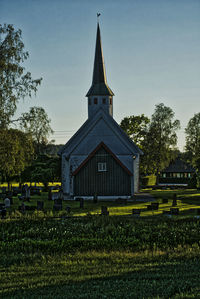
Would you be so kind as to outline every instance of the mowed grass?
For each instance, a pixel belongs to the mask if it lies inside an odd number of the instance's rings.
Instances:
[[[112,252],[87,251],[83,253],[77,252],[73,254],[64,254],[61,256],[45,256],[40,262],[31,265],[23,264],[5,269],[3,275],[1,275],[1,292],[2,298],[106,298],[199,298],[200,294],[199,275],[200,275],[198,253],[189,251],[173,254],[158,252],[150,253],[152,252],[137,253],[116,251]]]
[[[72,217],[64,219],[58,219],[37,217],[33,219],[26,217],[15,220],[0,221],[0,254],[2,258],[0,262],[0,298],[6,298],[125,298],[162,298],[198,298],[200,289],[199,279],[200,275],[200,220],[195,218],[184,218],[144,217],[138,219],[124,216],[102,217],[97,215],[85,217]]]
[[[200,219],[195,216],[195,209],[199,207],[200,195],[198,190],[157,190],[151,192],[160,204],[158,211],[147,211],[146,206],[151,202],[129,202],[125,204],[118,204],[114,202],[99,202],[95,204],[91,201],[85,201],[83,210],[78,201],[71,200],[63,202],[63,212],[52,212],[53,201],[48,201],[46,192],[40,196],[33,196],[30,202],[24,204],[36,206],[37,200],[44,200],[44,211],[28,212],[24,215],[17,211],[20,200],[16,198],[7,218],[0,221],[0,298],[122,298],[200,298]],[[172,199],[176,192],[178,206],[181,211],[180,215],[169,218],[162,215],[162,210],[169,210],[172,205]],[[102,204],[107,206],[111,216],[99,216]],[[142,212],[139,218],[131,216],[132,208],[141,208]],[[71,206],[72,211],[69,216],[65,210],[66,206]],[[162,198],[168,198],[169,202],[162,205]]]

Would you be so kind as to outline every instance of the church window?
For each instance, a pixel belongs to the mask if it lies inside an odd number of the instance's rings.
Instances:
[[[110,105],[112,105],[112,98],[110,98]]]
[[[103,98],[102,100],[103,104],[106,104],[106,98]]]
[[[107,167],[106,162],[98,162],[98,172],[102,172],[107,171]]]
[[[96,98],[94,98],[94,104],[97,104],[98,103],[98,99]]]

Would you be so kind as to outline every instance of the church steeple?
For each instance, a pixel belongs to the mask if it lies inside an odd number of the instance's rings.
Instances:
[[[107,84],[107,83],[104,60],[101,41],[101,37],[99,24],[98,22],[97,27],[96,44],[95,55],[93,73],[92,85],[89,90],[86,96],[87,98],[88,96],[88,112],[90,117],[99,107],[100,107],[104,108],[103,109],[108,111],[108,113],[112,115],[112,97],[114,94]]]

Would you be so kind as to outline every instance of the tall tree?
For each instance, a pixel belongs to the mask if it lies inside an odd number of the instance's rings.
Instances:
[[[30,72],[25,72],[25,68],[23,65],[24,62],[29,56],[28,52],[24,50],[24,44],[22,40],[22,34],[21,30],[15,30],[12,24],[8,24],[0,25],[0,128],[4,129],[8,127],[14,114],[15,114],[19,100],[24,98],[27,96],[31,97],[32,93],[36,93],[38,85],[40,84],[42,79],[32,79]]]
[[[61,180],[60,176],[61,172],[61,168],[60,170],[61,165],[60,158],[58,157],[51,157],[47,155],[40,155],[33,161],[32,162],[30,166],[26,167],[26,168],[22,174],[22,180],[25,181],[29,180],[32,182],[41,182],[45,185],[45,189],[47,189],[48,183],[51,182],[58,182]]]
[[[198,177],[199,177],[200,171],[200,113],[197,113],[190,119],[185,130],[186,136],[186,149],[187,155],[190,160],[190,161],[192,164],[196,169],[198,173]],[[199,180],[200,182],[200,177]]]
[[[33,147],[32,138],[30,134],[26,134],[18,130],[14,129],[2,129],[0,132],[0,171],[1,181],[5,181],[9,182],[10,178],[13,176],[20,175],[25,168],[32,160],[33,155],[34,151]]]
[[[174,120],[175,114],[171,108],[166,106],[163,103],[156,105],[155,110],[151,118],[151,120],[146,137],[143,142],[143,146],[144,156],[142,157],[143,163],[146,167],[145,171],[147,172],[156,174],[158,176],[159,172],[163,170],[169,163],[174,157],[173,154],[177,144],[177,130],[180,129],[180,120]]]
[[[141,149],[143,140],[144,140],[147,133],[147,128],[150,121],[150,119],[143,114],[137,116],[131,115],[133,116],[126,117],[121,121],[120,126],[131,139],[132,139]]]
[[[39,107],[32,107],[29,112],[25,113],[22,114],[22,117],[20,123],[21,128],[27,133],[30,133],[32,136],[36,146],[36,150],[37,154],[40,154],[42,150],[43,146],[47,145],[48,141],[48,136],[53,133],[53,131],[50,125],[51,120],[49,119],[47,114],[44,109],[45,108]]]

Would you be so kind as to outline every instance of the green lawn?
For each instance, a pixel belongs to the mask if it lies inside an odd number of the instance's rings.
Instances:
[[[194,216],[191,207],[199,207],[200,194],[195,190],[178,190],[174,191],[164,190],[151,191],[159,202],[166,197],[170,199],[169,204],[161,204],[160,210],[170,208],[174,192],[176,192],[178,200],[178,206],[182,211],[180,216],[175,216],[171,218],[163,216],[156,211],[142,211],[142,217],[131,217],[131,210],[134,206],[146,209],[147,203],[128,202],[127,205],[121,205],[114,202],[104,202],[108,207],[111,217],[99,215],[102,202],[95,204],[90,201],[85,202],[85,208],[80,210],[80,203],[76,201],[70,201],[64,202],[64,209],[69,204],[72,209],[72,214],[76,217],[59,218],[51,216],[58,216],[65,212],[51,213],[53,202],[47,200],[47,194],[43,193],[41,197],[34,196],[28,204],[35,205],[38,199],[45,201],[45,212],[29,212],[25,215],[13,211],[20,205],[18,199],[14,197],[14,204],[8,218],[0,221],[0,298],[113,298],[200,298],[200,219]]]
[[[44,213],[48,216],[56,216],[67,215],[66,209],[67,205],[71,207],[71,216],[85,216],[89,214],[93,215],[97,215],[101,213],[101,206],[104,205],[108,207],[109,212],[110,216],[117,215],[132,215],[132,209],[141,209],[141,217],[146,216],[152,216],[161,215],[165,211],[169,211],[172,206],[172,198],[176,192],[177,198],[177,206],[179,209],[181,215],[196,215],[196,209],[200,207],[200,191],[187,189],[189,190],[155,190],[148,191],[155,197],[155,201],[159,203],[159,209],[156,211],[151,211],[147,210],[147,205],[151,204],[151,202],[143,202],[135,200],[126,202],[128,204],[119,204],[115,202],[109,201],[99,201],[95,204],[90,200],[84,202],[84,208],[80,209],[80,202],[73,200],[67,200],[63,202],[63,208],[61,212],[52,213],[54,201],[49,201],[47,193],[43,192],[41,196],[32,196],[30,202],[25,202],[26,205],[37,206],[37,200],[44,201]],[[22,203],[17,197],[13,197],[13,204],[9,211],[10,217],[19,217],[18,207]],[[163,197],[169,199],[168,203],[163,204],[162,201]],[[27,214],[33,214],[33,212],[27,212]],[[1,199],[0,202],[4,202]]]

